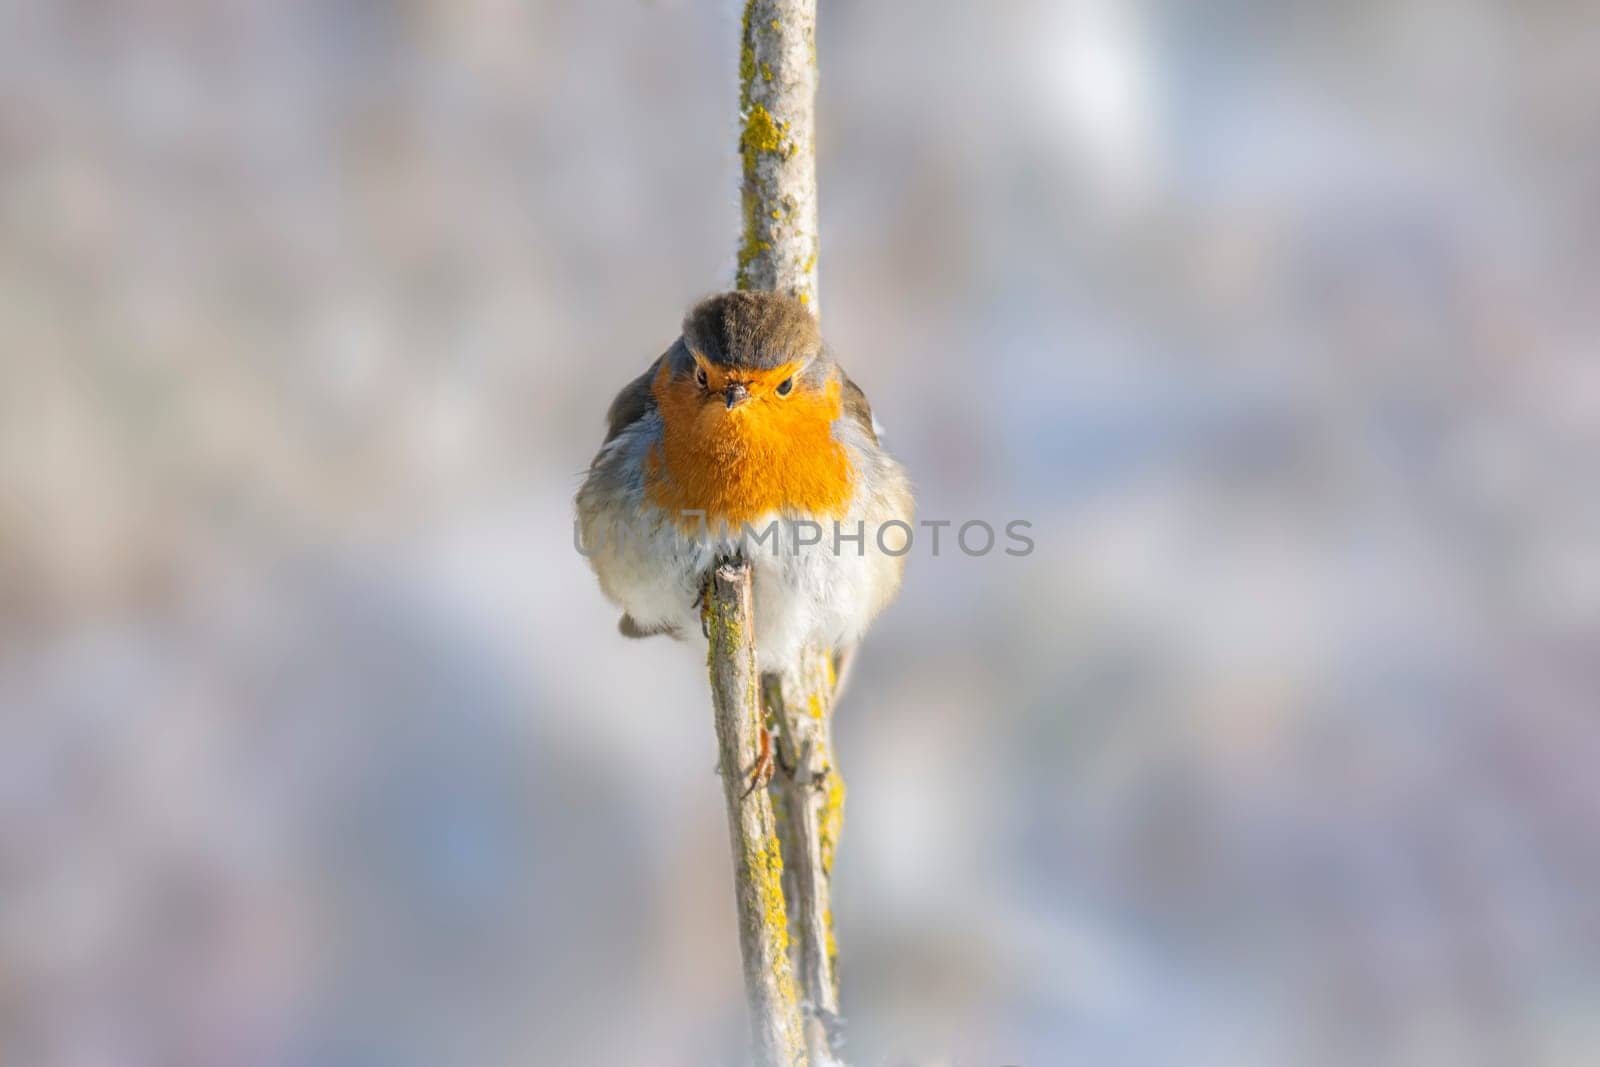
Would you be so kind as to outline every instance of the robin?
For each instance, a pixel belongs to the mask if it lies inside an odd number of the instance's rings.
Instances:
[[[729,292],[704,300],[687,313],[680,338],[617,395],[610,408],[608,433],[576,498],[581,544],[608,598],[624,609],[618,627],[625,636],[685,635],[701,630],[705,585],[718,559],[742,555],[752,566],[757,666],[762,671],[779,670],[809,644],[845,657],[898,589],[911,536],[913,496],[902,466],[883,449],[867,399],[823,345],[815,319],[799,300],[771,292]]]

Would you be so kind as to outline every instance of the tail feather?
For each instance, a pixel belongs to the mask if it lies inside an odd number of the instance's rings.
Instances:
[[[622,635],[631,639],[640,639],[665,634],[676,637],[678,634],[677,627],[665,623],[650,627],[641,626],[630,614],[624,613],[618,621],[618,630]]]

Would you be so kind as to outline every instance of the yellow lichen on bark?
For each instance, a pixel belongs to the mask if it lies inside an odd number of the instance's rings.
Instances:
[[[743,223],[738,252],[737,284],[741,288],[786,291],[816,309],[816,198],[812,99],[815,91],[814,33],[815,5],[809,0],[747,0],[743,13],[739,62]],[[787,18],[772,17],[781,10]]]
[[[742,144],[746,155],[747,165],[754,166],[754,153],[765,151],[777,151],[782,143],[782,131],[771,115],[763,105],[757,104],[751,107],[746,117]]]
[[[737,288],[789,293],[816,314],[818,309],[818,241],[814,98],[816,89],[815,0],[745,0],[741,20],[738,147],[741,163],[740,234],[737,251]],[[786,943],[791,918],[799,935],[794,944],[799,981],[810,1010],[806,1038],[816,1063],[832,1063],[838,1002],[828,876],[842,823],[843,784],[834,768],[829,715],[834,684],[829,649],[807,648],[792,668],[771,677],[773,706],[781,708],[779,755],[785,768],[773,791],[781,833],[766,885],[789,886],[788,912],[765,912],[765,904],[784,905],[763,895],[764,926],[771,928],[783,913]],[[822,1044],[815,1039],[819,1021],[831,1028]]]
[[[746,787],[765,728],[753,644],[751,573],[749,563],[735,559],[718,564],[705,591],[705,623],[708,640],[708,663],[721,774],[733,848],[736,901],[755,1062],[789,1067],[806,1063],[807,1047],[799,1009],[798,983],[790,956],[791,935],[783,884],[784,865],[775,817],[768,792]]]

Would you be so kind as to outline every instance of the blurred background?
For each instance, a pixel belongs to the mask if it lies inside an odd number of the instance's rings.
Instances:
[[[919,485],[922,517],[1033,522],[1031,557],[913,554],[903,595],[869,637],[836,725],[850,800],[835,885],[851,1061],[859,1064],[1580,1065],[1600,1053],[1600,47],[1592,5],[1477,1],[822,3],[819,40],[823,325]],[[688,303],[731,282],[736,235],[736,3],[712,2],[17,0],[0,31],[0,1061],[30,1065],[735,1064],[745,1045],[725,826],[700,652],[671,642],[626,643],[572,541],[571,502],[613,393],[670,343]]]

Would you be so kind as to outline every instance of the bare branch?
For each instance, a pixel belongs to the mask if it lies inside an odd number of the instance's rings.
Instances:
[[[831,872],[834,847],[842,820],[844,786],[834,760],[830,715],[834,678],[830,655],[817,649],[806,649],[791,668],[762,676],[763,699],[778,727],[778,772],[772,784],[780,815],[778,827],[786,865],[785,882],[798,943],[798,959],[807,1026],[806,1038],[814,1067],[832,1063],[839,1043],[839,1004],[831,897]]]
[[[740,89],[743,227],[738,255],[738,288],[790,293],[818,314],[818,222],[814,108],[817,83],[816,0],[746,0],[740,56]],[[808,647],[785,671],[762,678],[766,700],[779,728],[779,761],[786,771],[774,780],[773,792],[783,815],[777,826],[788,871],[784,882],[794,923],[805,1007],[807,1053],[813,1067],[834,1065],[839,1003],[829,887],[833,847],[842,817],[843,784],[834,765],[830,715],[834,681],[831,650]]]
[[[742,207],[744,224],[738,256],[738,288],[787,292],[817,310],[818,203],[815,165],[814,106],[817,78],[815,42],[816,0],[746,0],[740,61],[741,152],[743,159]]]
[[[755,1062],[765,1067],[799,1067],[807,1062],[802,1036],[797,993],[790,961],[788,919],[782,886],[783,864],[771,800],[765,789],[746,789],[759,757],[762,723],[755,664],[750,566],[743,561],[721,563],[715,570],[707,593],[708,659],[721,773],[730,826],[742,962],[751,1024]]]

